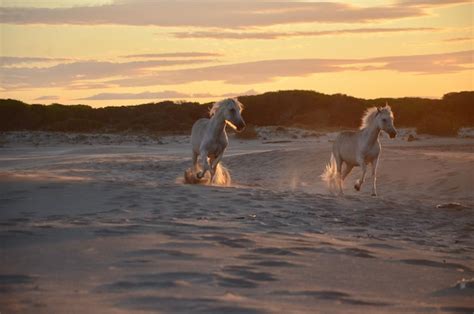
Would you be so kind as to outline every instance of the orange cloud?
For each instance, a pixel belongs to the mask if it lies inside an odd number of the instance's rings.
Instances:
[[[474,39],[471,37],[455,37],[457,38],[452,38],[444,39],[443,42],[462,42],[471,41]]]
[[[180,60],[149,60],[120,63],[89,61],[67,63],[44,68],[28,67],[2,68],[2,75],[0,79],[2,87],[11,89],[67,86],[76,89],[143,86],[185,84],[200,81],[222,81],[227,83],[244,85],[271,81],[280,77],[302,77],[317,73],[353,71],[368,71],[381,70],[422,74],[431,74],[454,73],[472,69],[474,50],[468,50],[449,53],[350,59],[278,59],[190,68],[167,70],[163,68],[169,65],[184,65],[207,61],[202,59]],[[155,69],[162,66],[162,70]],[[117,75],[122,78],[116,79]],[[94,81],[98,79],[102,82]]]
[[[67,61],[71,59],[64,58],[60,58],[38,57],[24,57],[4,56],[0,56],[0,65],[3,66],[22,64],[30,63],[43,62],[56,62]]]
[[[231,28],[239,28],[257,26],[265,26],[279,24],[322,22],[329,23],[362,23],[420,16],[427,14],[423,9],[416,6],[398,5],[363,7],[340,2],[278,2],[256,1],[212,1],[208,2],[194,1],[136,1],[130,2],[126,1],[114,4],[91,7],[79,7],[50,9],[44,8],[0,8],[0,14],[3,23],[12,24],[57,24],[96,25],[103,24],[155,26],[189,26]]]
[[[34,99],[36,100],[58,100],[59,98],[58,96],[50,95],[44,95],[46,96],[41,96]]]
[[[472,1],[470,0],[398,0],[395,4],[399,6],[424,7],[431,7],[449,5],[468,3],[472,3]]]
[[[311,31],[289,32],[260,32],[244,31],[240,32],[232,31],[206,31],[184,32],[175,32],[171,34],[178,38],[196,38],[219,39],[253,39],[268,40],[292,37],[309,37],[328,36],[352,34],[392,33],[401,32],[435,31],[439,30],[435,28],[428,28],[424,27],[414,28],[407,27],[405,28],[365,28],[345,29],[321,31]]]
[[[253,95],[259,93],[252,89],[247,91],[239,93],[212,94],[210,93],[195,93],[189,94],[170,90],[157,92],[151,92],[147,91],[138,93],[102,93],[96,94],[88,97],[77,99],[80,100],[113,100],[122,99],[120,100],[129,99],[172,99],[195,98],[219,98],[232,97],[246,95]]]
[[[72,83],[77,82],[96,79],[107,78],[119,75],[127,75],[131,76],[136,75],[140,75],[143,70],[157,67],[161,67],[209,62],[207,59],[187,59],[185,60],[177,59],[171,60],[151,60],[127,62],[116,63],[112,62],[94,61],[81,61],[69,63],[64,63],[49,67],[1,67],[2,74],[0,81],[3,87],[12,89],[19,88],[55,86],[66,86]]]
[[[453,73],[472,69],[474,50],[449,53],[384,57],[360,59],[291,59],[269,60],[221,65],[189,69],[165,71],[156,72],[151,75],[127,79],[112,80],[108,82],[117,86],[145,86],[189,83],[203,80],[214,81],[221,81],[232,84],[249,84],[267,82],[279,77],[299,77],[319,73],[353,71],[367,71],[382,70],[423,74],[430,74]]]
[[[218,53],[204,52],[173,52],[169,53],[158,53],[138,54],[122,56],[125,58],[192,58],[209,57],[213,57],[220,56],[222,55]]]

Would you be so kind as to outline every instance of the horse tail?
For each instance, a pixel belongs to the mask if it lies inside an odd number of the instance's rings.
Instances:
[[[329,162],[326,166],[325,170],[321,176],[322,180],[327,184],[328,189],[332,192],[336,191],[337,187],[337,175],[338,177],[337,171],[336,160],[335,162],[334,154],[331,154],[331,157]]]
[[[219,185],[226,186],[230,186],[231,184],[231,178],[229,170],[220,162],[217,166],[216,171],[214,178],[214,184]]]

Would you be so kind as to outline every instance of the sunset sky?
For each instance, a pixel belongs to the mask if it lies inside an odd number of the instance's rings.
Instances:
[[[167,1],[133,0],[0,0],[0,22],[1,98],[14,98],[30,103],[88,104],[94,106],[135,104],[165,100],[183,100],[210,101],[225,97],[279,90],[306,89],[327,93],[343,93],[364,98],[409,96],[438,97],[450,91],[473,90],[473,20],[474,6],[472,0],[368,0],[317,2],[313,1]]]

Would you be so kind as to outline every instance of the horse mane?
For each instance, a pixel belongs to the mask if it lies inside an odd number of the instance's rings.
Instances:
[[[228,99],[221,100],[217,102],[215,102],[209,111],[209,115],[212,117],[214,115],[223,107],[230,104],[236,104],[239,109],[239,110],[243,110],[243,104],[238,101],[237,99],[233,98],[226,98]]]
[[[379,112],[380,115],[381,114],[387,114],[391,116],[393,119],[393,114],[391,110],[391,108],[387,103],[385,107],[371,107],[366,109],[362,118],[360,129],[363,129],[369,126],[373,121]],[[380,113],[379,111],[378,109],[380,109]]]

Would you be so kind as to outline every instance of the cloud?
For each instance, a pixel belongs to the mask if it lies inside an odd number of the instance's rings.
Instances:
[[[50,95],[45,95],[47,96],[43,96],[36,98],[34,99],[36,100],[58,100],[59,98],[58,96]]]
[[[219,39],[251,39],[268,40],[293,37],[311,37],[335,35],[360,34],[387,33],[409,32],[428,31],[436,31],[436,28],[423,28],[425,27],[413,28],[408,27],[406,28],[366,28],[344,29],[335,30],[317,31],[284,32],[260,32],[244,31],[240,32],[232,31],[205,31],[183,32],[176,32],[172,33],[173,36],[179,38],[196,38]]]
[[[472,0],[398,0],[395,5],[401,6],[422,7],[432,7],[439,6],[452,5],[468,3],[472,3]]]
[[[227,93],[219,95],[219,96],[224,98],[228,97],[231,98],[240,96],[244,96],[257,95],[259,92],[254,89],[251,89],[244,92],[238,93]]]
[[[474,39],[471,37],[455,37],[457,38],[452,38],[444,39],[443,42],[460,42],[471,41]]]
[[[60,58],[38,57],[26,57],[4,56],[0,56],[0,65],[3,66],[32,63],[43,62],[56,62],[67,61],[71,59],[64,58]]]
[[[171,53],[157,53],[139,54],[129,55],[123,56],[121,57],[128,58],[145,58],[149,59],[154,58],[190,58],[211,57],[222,56],[222,55],[218,53],[204,52],[175,52]]]
[[[133,99],[162,99],[166,98],[170,99],[179,98],[187,98],[189,95],[175,91],[170,91],[152,92],[146,91],[139,93],[101,93],[91,96],[83,98],[77,100],[100,100]]]
[[[80,90],[99,89],[104,89],[114,87],[113,85],[101,82],[85,82],[81,81],[77,82],[75,81],[70,83],[67,87],[73,90]]]
[[[124,1],[113,4],[92,7],[52,8],[0,8],[0,15],[4,24],[63,24],[86,25],[105,25],[109,24],[122,25],[155,26],[172,27],[185,26],[228,28],[240,28],[280,24],[320,22],[327,23],[363,23],[427,15],[424,9],[417,6],[399,5],[374,6],[366,7],[339,2],[296,2],[244,1]]]
[[[436,54],[399,56],[357,59],[291,59],[267,60],[212,66],[180,70],[162,71],[136,78],[112,80],[107,83],[119,86],[144,86],[178,84],[182,84],[200,81],[220,81],[231,84],[248,84],[268,82],[280,77],[300,77],[319,73],[353,71],[370,71],[381,70],[420,74],[430,74],[453,73],[472,69],[474,50],[456,52]]]
[[[101,93],[93,95],[88,97],[77,99],[78,100],[111,100],[138,99],[172,99],[195,98],[221,98],[234,97],[246,95],[254,95],[258,93],[258,92],[252,89],[241,93],[210,94],[212,93],[197,93],[189,94],[176,91],[167,90],[163,91],[155,92],[151,92],[147,91],[139,93]]]
[[[112,4],[115,0],[77,0],[57,1],[53,1],[23,0],[2,0],[1,5],[3,7],[38,7],[49,8],[74,7],[83,6],[81,7],[88,6],[97,6],[107,4]]]
[[[407,72],[419,74],[430,74],[453,73],[472,69],[474,53],[474,50],[469,50],[467,51],[463,51],[448,53],[421,55],[390,57],[382,57],[369,59],[367,60],[376,63],[380,62],[384,63],[383,68],[384,69],[400,72]]]
[[[194,59],[188,60],[175,59],[171,60],[151,60],[127,62],[120,63],[99,61],[81,61],[69,63],[64,63],[48,67],[27,67],[1,68],[2,74],[0,77],[0,82],[3,87],[12,89],[19,88],[65,86],[77,82],[82,82],[89,80],[108,78],[115,76],[133,76],[146,74],[148,69],[168,66],[194,64],[209,62],[207,59]]]
[[[0,85],[5,89],[37,88],[46,87],[66,87],[75,89],[170,85],[183,84],[202,81],[220,81],[231,84],[246,85],[256,83],[269,82],[281,77],[303,77],[318,73],[354,71],[376,71],[380,70],[419,74],[431,74],[454,73],[472,69],[474,50],[447,53],[418,55],[380,57],[356,59],[323,59],[319,58],[301,59],[275,59],[197,67],[177,69],[167,69],[166,66],[194,64],[207,61],[199,59],[148,60],[131,62],[117,63],[94,61],[85,61],[61,64],[50,67],[42,68],[33,67],[1,68]]]

